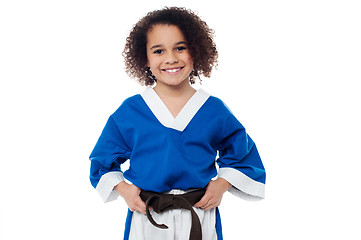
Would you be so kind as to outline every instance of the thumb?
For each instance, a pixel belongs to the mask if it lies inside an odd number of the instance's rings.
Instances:
[[[207,203],[210,199],[207,193],[207,191],[203,197],[202,197],[200,201],[195,204],[194,207],[199,208],[200,208],[206,205]]]

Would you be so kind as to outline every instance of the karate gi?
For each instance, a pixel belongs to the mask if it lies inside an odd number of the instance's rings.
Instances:
[[[200,89],[192,96],[175,118],[171,114],[164,103],[152,88],[148,86],[142,94],[138,94],[128,98],[121,105],[109,118],[90,156],[91,164],[90,180],[94,188],[98,191],[104,202],[115,200],[119,195],[114,189],[115,185],[126,179],[141,189],[154,192],[179,194],[197,188],[204,188],[213,177],[222,177],[233,185],[228,191],[241,198],[248,200],[255,200],[264,198],[265,184],[265,170],[255,145],[241,124],[221,100]],[[124,236],[124,240],[163,239],[188,239],[190,224],[190,212],[186,210],[175,209],[165,213],[159,214],[152,212],[153,218],[158,222],[167,224],[170,228],[166,230],[154,227],[143,214],[128,211]],[[207,211],[200,209],[195,209],[200,219],[202,226],[203,239],[210,240],[222,239],[221,223],[218,208]],[[129,159],[129,170],[121,172],[120,165]]]

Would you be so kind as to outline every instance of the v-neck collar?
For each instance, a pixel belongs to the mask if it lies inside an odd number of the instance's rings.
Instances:
[[[202,89],[198,89],[183,107],[176,117],[174,117],[159,96],[152,87],[147,87],[141,95],[143,99],[160,123],[166,127],[174,129],[179,131],[183,131],[187,126],[194,116],[202,106],[206,102],[210,95]]]

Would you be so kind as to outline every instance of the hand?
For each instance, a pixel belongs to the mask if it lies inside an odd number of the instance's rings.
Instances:
[[[204,210],[209,210],[211,209],[219,206],[221,202],[224,192],[225,192],[232,186],[229,182],[222,178],[218,178],[217,180],[211,180],[208,184],[206,188],[206,191],[204,195],[200,201],[193,206],[196,207],[200,208]]]
[[[141,213],[146,214],[146,206],[144,202],[142,200],[139,195],[141,190],[136,186],[132,184],[129,184],[124,181],[122,181],[122,182],[115,186],[115,190],[123,197],[131,212],[136,211],[137,211]]]

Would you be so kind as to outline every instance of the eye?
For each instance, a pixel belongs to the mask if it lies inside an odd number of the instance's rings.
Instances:
[[[162,54],[163,52],[163,50],[159,49],[157,50],[156,50],[152,53],[157,54]]]
[[[182,51],[188,49],[184,46],[180,46],[176,48],[176,51]]]

